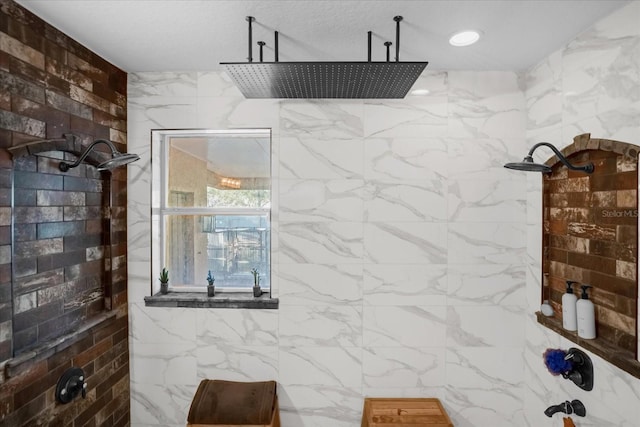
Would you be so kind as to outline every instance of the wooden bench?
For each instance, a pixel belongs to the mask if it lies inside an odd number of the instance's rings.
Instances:
[[[417,427],[421,426],[426,427],[453,427],[453,424],[438,398],[365,398],[362,422],[361,427]]]

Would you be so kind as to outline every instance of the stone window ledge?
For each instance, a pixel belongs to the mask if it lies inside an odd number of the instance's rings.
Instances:
[[[252,293],[222,292],[218,293],[213,297],[208,297],[206,293],[198,292],[170,292],[166,294],[158,293],[144,298],[146,306],[153,307],[171,307],[194,308],[220,308],[243,309],[277,309],[279,304],[278,298],[270,298],[268,292],[259,297],[253,297]]]

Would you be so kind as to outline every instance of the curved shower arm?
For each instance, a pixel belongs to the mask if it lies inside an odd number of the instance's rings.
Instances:
[[[551,149],[563,164],[569,169],[577,171],[583,171],[587,173],[592,173],[594,169],[594,165],[591,162],[585,165],[581,166],[575,166],[571,164],[568,160],[553,144],[546,142],[539,142],[534,145],[530,150],[527,156],[532,158],[533,153],[537,148],[541,146],[545,146]]]
[[[103,139],[98,139],[88,146],[85,150],[75,162],[71,164],[64,162],[60,162],[59,167],[60,171],[67,172],[69,169],[77,167],[89,154],[98,143],[106,144],[111,150],[111,155],[114,156],[119,153],[115,147],[110,141]]]

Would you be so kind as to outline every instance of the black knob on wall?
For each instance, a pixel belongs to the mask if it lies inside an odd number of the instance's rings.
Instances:
[[[62,404],[65,404],[70,402],[80,394],[86,399],[86,391],[87,385],[84,380],[85,380],[83,369],[76,367],[72,367],[65,371],[58,381],[56,388],[55,395],[57,401]]]

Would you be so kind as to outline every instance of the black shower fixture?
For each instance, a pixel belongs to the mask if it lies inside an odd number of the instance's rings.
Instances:
[[[96,167],[99,171],[108,170],[139,160],[139,155],[128,153],[120,153],[110,141],[102,139],[99,139],[94,141],[91,145],[89,145],[76,161],[72,164],[62,161],[59,165],[59,170],[66,173],[69,169],[77,167],[89,154],[97,144],[105,144],[111,149],[111,158],[97,165]]]
[[[252,52],[252,22],[256,19],[248,15],[248,63],[220,63],[246,98],[293,98],[314,99],[329,98],[352,99],[383,99],[404,98],[429,62],[399,62],[400,23],[403,16],[397,16],[393,18],[396,23],[395,62],[389,61],[389,47],[392,43],[386,42],[387,62],[371,62],[371,31],[367,32],[368,46],[368,60],[359,62],[279,62],[278,30],[274,34],[274,62],[263,62],[263,47],[267,44],[263,41],[259,41],[260,53],[260,62],[254,63]]]
[[[536,172],[541,172],[547,174],[552,172],[552,168],[547,165],[533,162],[532,154],[539,146],[545,146],[549,147],[566,167],[571,170],[584,172],[590,175],[594,170],[594,166],[592,162],[582,166],[576,166],[570,163],[555,146],[550,143],[544,142],[539,142],[532,147],[527,155],[522,162],[504,164],[504,167],[507,168],[521,171]]]

